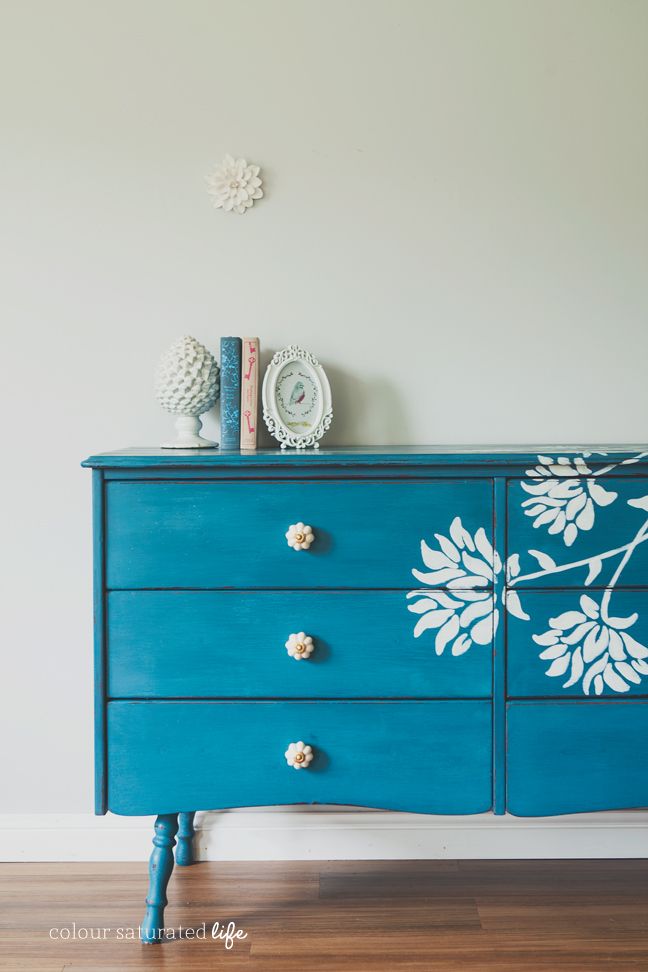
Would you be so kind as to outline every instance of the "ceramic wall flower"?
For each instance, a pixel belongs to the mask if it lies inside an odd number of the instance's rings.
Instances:
[[[263,197],[262,183],[259,166],[250,164],[244,158],[235,159],[228,154],[211,175],[207,177],[208,191],[216,208],[221,208],[225,211],[243,214],[254,205],[254,201]]]

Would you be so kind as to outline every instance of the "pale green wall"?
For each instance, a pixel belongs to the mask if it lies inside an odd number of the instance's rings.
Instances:
[[[151,395],[151,374],[160,350],[185,332],[216,348],[222,333],[258,334],[267,349],[297,341],[317,353],[331,372],[336,416],[330,442],[412,442],[643,439],[647,430],[648,264],[648,3],[629,0],[263,0],[104,0],[5,0],[0,11],[0,200],[4,465],[2,617],[4,666],[0,712],[14,745],[3,771],[3,810],[83,810],[90,806],[89,479],[76,465],[90,450],[159,442],[169,427]],[[244,218],[213,211],[202,181],[213,163],[229,150],[263,165],[268,197]]]

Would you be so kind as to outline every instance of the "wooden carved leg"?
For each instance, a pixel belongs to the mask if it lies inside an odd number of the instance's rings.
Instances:
[[[178,839],[175,862],[179,866],[188,866],[195,863],[193,847],[193,840],[195,835],[194,822],[195,816],[195,812],[183,812],[179,813],[179,822]]]
[[[178,830],[178,814],[161,814],[156,818],[153,842],[154,847],[149,861],[149,889],[146,903],[147,907],[140,934],[143,943],[152,943],[160,941],[163,936],[164,926],[164,909],[167,903],[166,890],[174,865],[173,848],[175,844],[175,836]]]

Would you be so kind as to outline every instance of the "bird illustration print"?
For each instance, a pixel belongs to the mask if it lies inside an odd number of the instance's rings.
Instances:
[[[300,379],[295,384],[291,394],[290,401],[290,405],[301,405],[304,401],[306,393],[304,384]]]

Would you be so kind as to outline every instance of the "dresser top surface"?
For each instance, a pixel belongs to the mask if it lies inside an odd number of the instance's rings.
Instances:
[[[198,468],[226,466],[302,466],[307,465],[330,466],[394,465],[405,466],[524,464],[536,465],[541,457],[582,457],[590,466],[633,458],[648,458],[648,445],[542,445],[375,445],[338,447],[328,449],[284,450],[273,448],[246,451],[216,449],[194,450],[162,450],[158,447],[134,447],[90,456],[81,465],[94,468]]]

